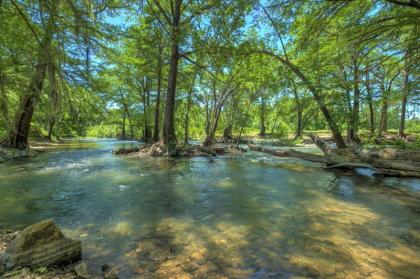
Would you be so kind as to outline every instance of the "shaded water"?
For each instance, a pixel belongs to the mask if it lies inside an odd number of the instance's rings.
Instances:
[[[20,229],[42,219],[53,218],[63,228],[68,236],[82,240],[85,260],[95,274],[104,263],[119,267],[121,278],[291,278],[295,277],[374,278],[416,278],[420,272],[420,180],[382,179],[323,171],[315,164],[288,158],[276,158],[251,152],[239,157],[178,159],[156,158],[123,158],[112,155],[110,151],[118,146],[134,143],[106,140],[60,146],[52,151],[27,160],[8,162],[0,165],[0,228]]]

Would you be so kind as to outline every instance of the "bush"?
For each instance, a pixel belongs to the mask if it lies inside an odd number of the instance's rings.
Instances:
[[[90,137],[105,138],[114,138],[118,136],[119,126],[115,124],[100,124],[88,128],[86,136]]]

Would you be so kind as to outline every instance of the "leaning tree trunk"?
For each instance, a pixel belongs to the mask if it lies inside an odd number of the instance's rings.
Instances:
[[[31,82],[31,84],[27,94],[21,99],[20,106],[17,113],[15,132],[12,136],[12,140],[11,147],[22,149],[27,148],[28,144],[28,140],[31,122],[35,107],[34,107],[36,99],[40,94],[42,90],[45,75],[46,63],[48,62],[42,62],[40,61],[36,67],[36,72]]]
[[[323,97],[319,91],[315,86],[301,71],[297,66],[290,61],[282,57],[267,51],[259,51],[259,53],[263,53],[270,56],[274,57],[287,67],[297,76],[301,79],[301,80],[307,87],[312,94],[326,121],[334,137],[336,144],[338,148],[346,148],[346,145],[339,128],[333,117],[331,115],[323,99]]]
[[[35,103],[41,94],[48,64],[52,62],[50,58],[50,50],[52,42],[54,26],[54,19],[52,15],[50,15],[43,39],[39,42],[38,59],[35,69],[35,73],[31,80],[26,93],[21,99],[19,107],[16,113],[15,129],[11,137],[11,147],[22,149],[28,148],[28,142],[29,134],[32,118],[35,108]]]

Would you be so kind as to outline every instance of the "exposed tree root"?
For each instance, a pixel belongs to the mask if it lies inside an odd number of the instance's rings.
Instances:
[[[220,155],[235,154],[242,154],[245,150],[235,145],[215,145],[211,146],[193,145],[183,145],[177,146],[177,148],[170,153],[167,152],[165,146],[159,143],[153,144],[146,144],[139,147],[128,149],[121,148],[113,151],[113,154],[120,155],[129,155],[138,157],[149,156],[159,156],[182,157],[194,157],[198,156],[209,157]]]
[[[287,150],[278,150],[256,146],[252,144],[248,144],[249,148],[252,150],[269,154],[280,157],[291,157],[325,164],[327,169],[337,169],[337,168],[354,170],[360,168],[368,168],[374,171],[374,175],[402,177],[413,177],[420,178],[420,151],[411,150],[413,151],[392,149],[376,150],[363,150],[357,151],[350,149],[337,149],[330,146],[318,137],[311,136],[316,145],[323,151],[324,156],[312,154],[296,151],[291,149]]]

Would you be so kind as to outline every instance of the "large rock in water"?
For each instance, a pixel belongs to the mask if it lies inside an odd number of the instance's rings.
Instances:
[[[0,262],[3,266],[4,271],[11,270],[22,267],[43,267],[55,265],[60,265],[77,262],[81,259],[82,252],[81,243],[80,241],[73,240],[65,237],[53,220],[45,220],[28,227],[20,233],[7,247],[3,255],[0,255]]]

